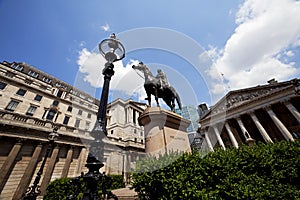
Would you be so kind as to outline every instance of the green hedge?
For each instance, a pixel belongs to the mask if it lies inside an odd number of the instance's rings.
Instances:
[[[79,194],[77,198],[77,199],[81,199],[82,197],[82,193],[85,189],[85,185],[81,177],[78,183],[79,187],[79,188],[74,186],[71,182],[72,178],[60,178],[62,179],[57,179],[50,183],[47,188],[45,196],[42,198],[45,200],[66,200],[69,195],[74,195],[74,194],[77,188]],[[111,190],[125,187],[125,184],[124,184],[122,175],[110,175],[108,176],[112,178],[112,183],[110,188],[107,190]],[[98,186],[99,190],[98,194],[101,195],[101,189],[102,187],[100,182]]]
[[[197,152],[190,154],[184,154],[180,156],[174,153],[168,156],[162,156],[156,159],[152,157],[143,160],[137,163],[136,171],[133,175],[133,186],[138,193],[140,199],[208,199],[300,199],[300,142],[277,142],[279,143],[265,145],[260,143],[251,147],[247,146],[243,146],[238,149],[217,150],[208,154],[203,157]]]

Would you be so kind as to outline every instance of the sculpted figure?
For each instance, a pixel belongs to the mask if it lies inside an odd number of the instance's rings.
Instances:
[[[169,83],[165,74],[161,69],[158,69],[157,72],[157,76],[156,76],[160,81],[160,83],[161,87],[160,87],[161,89],[165,87],[168,87],[169,85]]]
[[[157,70],[158,74],[155,78],[150,70],[144,63],[141,62],[137,65],[133,65],[132,68],[140,71],[143,72],[145,78],[144,87],[147,94],[148,105],[151,106],[151,96],[152,94],[155,98],[158,107],[159,105],[158,98],[162,98],[165,102],[170,108],[174,113],[175,109],[175,101],[176,99],[179,109],[181,109],[181,101],[179,96],[173,87],[169,84],[167,79],[165,73],[160,69]]]

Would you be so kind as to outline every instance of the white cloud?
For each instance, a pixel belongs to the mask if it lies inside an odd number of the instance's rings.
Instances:
[[[86,42],[85,41],[81,41],[79,44],[80,47],[82,47],[86,45]]]
[[[131,60],[131,61],[124,66],[121,60],[114,63],[114,69],[115,73],[111,80],[110,85],[110,89],[114,90],[118,90],[124,92],[129,95],[137,94],[138,96],[143,95],[143,92],[141,91],[144,81],[142,78],[140,78],[132,68],[132,64],[133,65],[140,61],[135,60]],[[79,56],[77,62],[79,66],[79,71],[84,74],[84,81],[88,82],[92,86],[96,88],[102,87],[103,83],[103,79],[102,70],[106,62],[106,61],[100,54],[88,51],[85,47],[79,52]]]
[[[299,69],[296,68],[295,63],[287,61],[287,59],[281,60],[281,56],[283,54],[288,57],[294,56],[291,48],[299,47],[300,33],[300,18],[298,17],[300,13],[300,2],[289,0],[247,0],[241,5],[236,17],[237,28],[228,40],[224,48],[219,50],[220,55],[215,61],[211,68],[210,73],[211,77],[215,77],[216,69],[221,73],[223,73],[225,78],[232,89],[247,87],[266,83],[269,79],[274,78],[278,80],[285,80],[291,78],[299,73]],[[214,48],[213,53],[217,52]]]
[[[293,51],[289,50],[290,51],[285,52],[285,55],[289,57],[293,57],[294,55]]]
[[[105,25],[101,26],[101,29],[106,32],[110,31],[110,27],[109,24],[106,23]]]
[[[106,62],[104,58],[98,54],[90,52],[85,48],[79,52],[79,59],[78,57],[77,63],[79,66],[79,70],[80,72],[85,74],[84,81],[86,81],[90,83],[93,87],[98,87],[103,84],[102,78],[99,78],[102,76],[101,72],[103,67],[105,63]]]

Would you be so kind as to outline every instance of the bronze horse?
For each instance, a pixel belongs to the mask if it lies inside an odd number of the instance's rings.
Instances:
[[[152,94],[155,98],[157,105],[159,107],[159,103],[158,98],[162,98],[166,104],[170,107],[171,111],[175,112],[175,98],[176,100],[179,108],[181,111],[181,101],[179,96],[173,87],[169,85],[161,85],[162,83],[159,78],[155,77],[147,66],[141,62],[137,65],[133,65],[132,68],[138,70],[139,70],[144,73],[145,80],[144,85],[144,86],[147,96],[146,100],[148,100],[149,107],[150,105],[151,107],[151,96]]]

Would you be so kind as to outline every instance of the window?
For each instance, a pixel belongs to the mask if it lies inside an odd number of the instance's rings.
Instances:
[[[72,112],[72,106],[68,106],[67,110],[68,112]]]
[[[92,118],[91,117],[91,113],[88,113],[87,116],[88,119]]]
[[[40,102],[42,98],[42,96],[37,94],[34,99],[35,101],[39,101]]]
[[[10,78],[13,78],[15,74],[8,71],[7,71],[5,75]]]
[[[91,122],[86,121],[86,123],[85,130],[89,130]]]
[[[17,69],[15,70],[22,71],[23,70],[23,66],[19,66],[21,65],[14,63],[16,64],[13,64],[12,68]]]
[[[52,81],[52,80],[44,76],[42,80],[45,82],[50,84]]]
[[[111,135],[112,135],[114,131],[112,129],[111,131]]]
[[[54,106],[58,106],[59,102],[60,101],[54,100],[53,103]]]
[[[79,127],[80,123],[80,119],[76,119],[74,127],[75,126],[77,129]]]
[[[19,96],[24,96],[26,92],[27,91],[23,89],[19,89],[16,94],[21,95]]]
[[[78,111],[78,115],[82,115],[82,110],[79,109]]]
[[[15,110],[19,103],[18,101],[12,100],[11,100],[8,105],[7,104],[6,110],[13,111]]]
[[[56,96],[60,98],[62,96],[63,92],[62,90],[59,90]]]
[[[143,136],[143,131],[141,131],[140,134],[140,136]]]
[[[24,82],[29,85],[31,85],[33,81],[28,79],[25,79]]]
[[[31,105],[28,110],[27,109],[26,115],[33,116],[33,115],[37,108],[36,106]]]
[[[39,74],[37,72],[33,71],[29,71],[28,74],[33,77],[36,78],[37,78]]]
[[[69,116],[65,116],[63,123],[65,125],[67,125],[69,121],[70,117]]]
[[[0,90],[2,90],[8,85],[6,83],[0,82]]]
[[[85,95],[81,94],[78,95],[83,99],[87,98],[86,97]]]
[[[61,83],[57,82],[56,85],[58,87],[62,87]]]
[[[47,120],[51,120],[52,121],[56,113],[56,111],[51,109],[50,111],[49,109],[49,111],[46,118]]]
[[[78,93],[78,92],[73,90],[69,91],[72,93],[70,94],[77,95]]]

